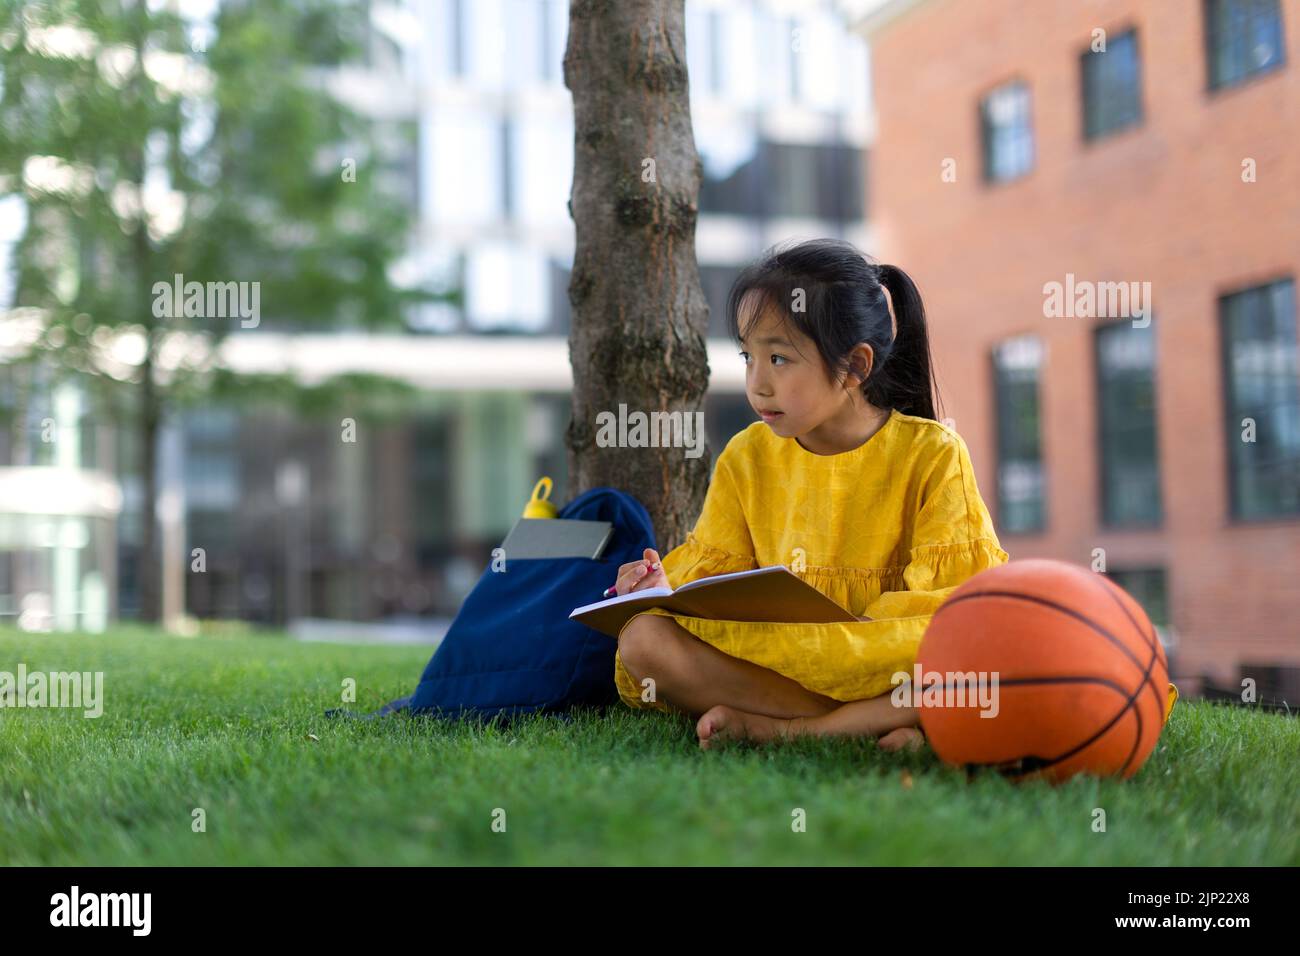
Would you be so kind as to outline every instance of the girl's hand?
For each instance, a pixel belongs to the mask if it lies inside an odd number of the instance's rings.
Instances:
[[[618,571],[615,587],[617,596],[654,587],[671,588],[658,555],[653,549],[648,548],[643,551],[643,560],[630,562],[621,566]]]

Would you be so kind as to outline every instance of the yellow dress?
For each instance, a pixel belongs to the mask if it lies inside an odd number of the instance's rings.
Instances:
[[[661,557],[670,586],[675,588],[701,577],[781,564],[866,622],[826,624],[754,623],[701,619],[654,609],[644,612],[670,616],[693,635],[728,654],[779,672],[814,692],[841,701],[867,699],[892,690],[891,676],[898,671],[911,672],[920,642],[933,613],[955,588],[979,571],[1008,562],[977,487],[966,444],[956,432],[939,422],[894,411],[884,425],[861,447],[836,455],[815,455],[792,438],[779,437],[761,420],[734,436],[718,456],[699,520],[683,544]],[[615,679],[621,699],[631,707],[670,710],[664,701],[642,701],[642,691],[616,655]]]

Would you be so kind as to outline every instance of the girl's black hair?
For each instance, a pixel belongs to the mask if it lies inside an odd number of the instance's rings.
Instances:
[[[832,383],[852,369],[850,351],[864,341],[872,347],[874,358],[870,375],[861,388],[864,398],[875,406],[935,420],[937,386],[934,380],[924,308],[918,289],[908,275],[896,266],[876,263],[845,240],[822,238],[784,246],[774,246],[741,272],[731,288],[727,303],[727,326],[732,339],[738,342],[761,312],[763,303],[770,304],[816,345]],[[742,301],[752,292],[757,295],[744,332],[738,326]],[[896,335],[885,294],[887,288],[898,327]]]

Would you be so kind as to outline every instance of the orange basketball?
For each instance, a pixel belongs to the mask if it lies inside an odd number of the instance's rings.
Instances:
[[[1167,660],[1153,625],[1137,602],[1103,574],[1053,559],[1017,560],[979,573],[956,589],[934,615],[921,643],[911,685],[923,729],[938,757],[952,765],[993,766],[1019,780],[1040,777],[1059,782],[1079,773],[1131,778],[1154,750],[1163,726],[1169,689]],[[983,690],[972,689],[982,679]]]

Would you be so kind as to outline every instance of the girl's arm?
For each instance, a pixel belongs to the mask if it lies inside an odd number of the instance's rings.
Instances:
[[[671,587],[675,589],[700,578],[758,568],[754,546],[731,465],[735,453],[734,446],[729,444],[718,456],[699,519],[683,543],[663,556],[662,566]]]

